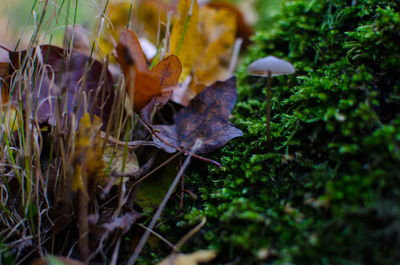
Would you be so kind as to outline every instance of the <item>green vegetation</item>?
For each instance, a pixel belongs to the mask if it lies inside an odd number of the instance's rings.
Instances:
[[[201,247],[218,248],[220,252],[218,263],[236,261],[240,264],[399,264],[400,252],[400,188],[400,45],[400,1],[380,1],[298,0],[285,2],[278,22],[273,25],[259,25],[266,29],[257,32],[252,46],[238,72],[239,84],[239,97],[232,122],[244,132],[244,136],[233,141],[212,157],[224,165],[223,171],[211,166],[199,173],[200,164],[194,164],[192,173],[186,177],[185,184],[199,196],[198,200],[185,199],[185,221],[177,223],[184,231],[198,223],[201,216],[206,216],[208,220],[206,227],[192,239],[192,246],[187,246],[187,252]],[[298,71],[293,76],[273,78],[272,113],[272,143],[269,149],[266,145],[265,124],[264,80],[247,76],[246,69],[252,60],[272,54],[291,61]],[[176,226],[164,225],[160,227],[164,234],[176,234]],[[179,219],[166,218],[172,223]]]

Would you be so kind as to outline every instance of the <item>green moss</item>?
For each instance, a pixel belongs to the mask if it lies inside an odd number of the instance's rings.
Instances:
[[[239,98],[232,122],[244,132],[244,136],[231,142],[212,157],[225,165],[222,170],[210,166],[207,170],[201,169],[202,165],[192,167],[193,173],[186,177],[186,183],[200,198],[196,201],[185,199],[185,221],[179,223],[182,231],[198,223],[199,216],[206,216],[209,222],[187,247],[187,251],[202,247],[218,248],[221,252],[216,263],[225,263],[236,260],[241,264],[261,263],[260,254],[262,249],[269,249],[271,254],[263,262],[270,264],[397,264],[400,259],[400,177],[400,45],[400,1],[359,0],[355,1],[296,0],[284,2],[279,22],[272,27],[256,33],[254,43],[237,74]],[[270,54],[284,58],[294,63],[297,71],[296,75],[273,78],[272,119],[272,144],[267,148],[265,132],[265,80],[248,76],[246,70],[251,61]]]

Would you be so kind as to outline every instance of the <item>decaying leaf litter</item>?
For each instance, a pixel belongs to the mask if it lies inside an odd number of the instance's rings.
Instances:
[[[0,242],[5,250],[1,255],[4,262],[28,263],[40,259],[34,264],[81,264],[76,259],[86,263],[100,264],[135,263],[141,249],[139,241],[146,242],[143,233],[151,234],[171,247],[172,255],[161,264],[195,264],[213,259],[216,254],[212,251],[197,252],[189,255],[178,254],[180,242],[175,246],[153,230],[172,192],[184,197],[175,190],[176,182],[181,179],[190,159],[199,159],[204,163],[221,164],[201,156],[223,146],[233,138],[241,136],[242,132],[230,124],[229,116],[236,102],[236,80],[232,73],[239,50],[237,44],[247,40],[251,31],[236,8],[228,4],[218,5],[199,5],[196,0],[180,0],[162,4],[158,1],[139,1],[137,8],[129,2],[106,3],[103,7],[104,13],[94,35],[105,32],[93,39],[85,38],[85,30],[79,26],[67,26],[63,47],[42,43],[34,37],[25,50],[0,47],[1,96],[1,169],[2,176],[1,219],[3,238]],[[148,12],[152,16],[135,16],[136,24],[131,29],[131,12]],[[146,56],[149,42],[157,51],[153,59]],[[159,189],[145,183],[150,179],[163,187]],[[145,203],[147,196],[152,197],[151,203]],[[190,239],[191,232],[183,242]],[[152,218],[151,225],[145,225]]]

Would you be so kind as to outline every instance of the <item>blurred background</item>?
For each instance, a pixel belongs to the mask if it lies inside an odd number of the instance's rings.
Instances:
[[[80,24],[90,32],[94,32],[101,18],[101,14],[106,4],[111,5],[116,2],[121,2],[121,0],[55,0],[51,1],[37,0],[2,0],[0,4],[0,22],[2,26],[0,29],[0,44],[6,46],[11,49],[15,47],[18,42],[18,49],[22,49],[26,47],[32,35],[36,30],[41,19],[43,19],[38,38],[39,43],[49,43],[57,45],[62,45],[62,41],[66,25]],[[238,6],[241,11],[248,22],[256,28],[266,30],[271,27],[271,24],[279,13],[281,0],[229,0],[223,1],[208,1],[209,2],[230,2]],[[159,1],[176,4],[179,0],[161,0]],[[132,2],[134,7],[139,0],[125,0],[128,2]],[[203,3],[207,1],[198,1]]]

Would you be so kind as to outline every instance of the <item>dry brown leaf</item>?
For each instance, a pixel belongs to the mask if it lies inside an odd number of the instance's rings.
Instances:
[[[195,252],[190,254],[173,254],[169,256],[165,259],[157,264],[158,265],[196,265],[200,263],[207,262],[211,261],[212,260],[216,257],[217,253],[215,250],[199,250]]]
[[[156,96],[163,94],[163,90],[170,87],[175,87],[178,83],[179,77],[182,71],[182,67],[178,57],[171,55],[160,62],[150,71],[148,67],[141,47],[136,35],[133,31],[126,29],[121,34],[120,41],[117,47],[118,60],[123,70],[127,85],[127,92],[133,104],[135,112],[139,112],[142,109]]]
[[[66,126],[70,125],[72,114],[78,121],[86,111],[93,113],[102,119],[104,126],[108,124],[113,103],[115,91],[112,85],[112,78],[110,73],[100,61],[96,60],[90,60],[88,56],[80,52],[73,51],[66,57],[66,50],[55,46],[47,45],[42,45],[30,50],[20,51],[9,51],[11,63],[5,78],[6,91],[8,91],[7,84],[9,84],[13,76],[21,70],[25,56],[28,56],[28,63],[36,65],[37,73],[38,78],[33,79],[34,83],[31,79],[24,80],[25,76],[21,74],[20,78],[22,82],[26,81],[31,84],[30,91],[26,88],[21,92],[22,102],[22,106],[25,110],[27,104],[27,100],[32,100],[31,105],[35,106],[34,115],[38,123],[48,123],[54,126],[59,122],[62,126]],[[65,110],[66,124],[63,123],[64,119],[60,119],[57,113],[57,109]],[[14,93],[12,103],[19,108],[19,103],[18,93]],[[86,69],[86,65],[90,65],[89,69]]]

